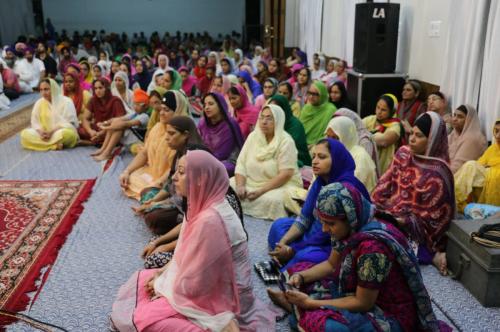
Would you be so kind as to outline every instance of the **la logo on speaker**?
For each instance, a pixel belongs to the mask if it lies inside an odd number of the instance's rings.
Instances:
[[[385,18],[385,9],[383,8],[374,8],[373,14],[372,17],[375,18]]]

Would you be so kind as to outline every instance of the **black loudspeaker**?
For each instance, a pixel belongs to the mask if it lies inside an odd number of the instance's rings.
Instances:
[[[355,24],[354,45],[353,66],[355,71],[363,73],[390,73],[394,72],[396,64],[397,46],[400,4],[390,3],[361,3],[356,5],[355,16]]]
[[[348,90],[348,98],[355,104],[356,110],[362,118],[375,113],[376,104],[380,96],[386,93],[393,93],[400,101],[402,89],[406,80],[407,76],[406,74],[367,74],[359,73],[348,69],[348,78],[347,82]]]

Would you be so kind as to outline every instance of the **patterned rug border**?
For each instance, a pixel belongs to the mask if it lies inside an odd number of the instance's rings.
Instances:
[[[18,111],[12,113],[0,119],[0,143],[19,132],[21,130],[29,126],[31,119],[32,104],[31,104]]]
[[[17,312],[24,311],[30,303],[30,299],[27,293],[41,290],[50,272],[50,267],[56,260],[60,249],[65,242],[67,237],[83,210],[83,203],[88,199],[92,192],[96,179],[85,179],[81,180],[75,179],[69,180],[31,180],[27,181],[19,180],[2,180],[0,183],[68,183],[81,182],[80,186],[72,201],[67,208],[62,219],[49,236],[46,243],[45,247],[40,250],[34,260],[25,272],[22,281],[13,288],[1,308],[12,312]],[[15,320],[11,318],[0,318],[0,326],[11,323]],[[49,266],[48,270],[41,274],[42,268]],[[42,277],[40,285],[35,285]],[[37,300],[35,295],[33,301]]]

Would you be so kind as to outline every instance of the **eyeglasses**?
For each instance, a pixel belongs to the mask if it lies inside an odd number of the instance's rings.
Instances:
[[[307,91],[307,95],[310,96],[314,96],[319,97],[320,95],[319,93],[310,91]]]
[[[271,123],[274,122],[274,118],[271,116],[260,116],[259,119],[262,122],[267,122]]]

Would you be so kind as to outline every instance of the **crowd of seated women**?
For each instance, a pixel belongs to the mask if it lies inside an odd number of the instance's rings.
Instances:
[[[243,214],[272,222],[267,242],[270,258],[279,263],[291,288],[285,291],[267,290],[273,302],[290,313],[290,325],[309,331],[345,331],[354,329],[390,331],[448,330],[447,325],[435,319],[418,264],[434,264],[442,274],[447,274],[445,231],[468,202],[500,206],[500,119],[493,127],[493,143],[489,148],[474,107],[463,104],[450,113],[444,93],[434,91],[424,102],[420,82],[411,79],[404,84],[401,98],[389,93],[380,96],[373,106],[373,114],[361,120],[347,96],[345,61],[327,63],[316,55],[310,68],[305,53],[296,48],[285,61],[270,56],[269,51],[260,47],[246,54],[227,38],[216,51],[199,45],[188,37],[182,42],[175,39],[153,49],[153,57],[146,56],[147,48],[142,45],[110,60],[105,51],[96,64],[87,59],[77,62],[64,44],[59,50],[62,89],[53,78],[42,78],[39,85],[41,97],[33,107],[31,127],[21,132],[21,145],[27,149],[42,151],[72,148],[78,145],[97,146],[91,156],[97,161],[108,160],[119,152],[135,154],[118,179],[125,195],[137,201],[132,207],[151,231],[151,239],[141,252],[145,269],[137,272],[120,289],[110,318],[115,329],[126,331],[134,327],[141,331],[273,331],[277,313],[254,297],[247,244],[249,240],[243,224]]]

